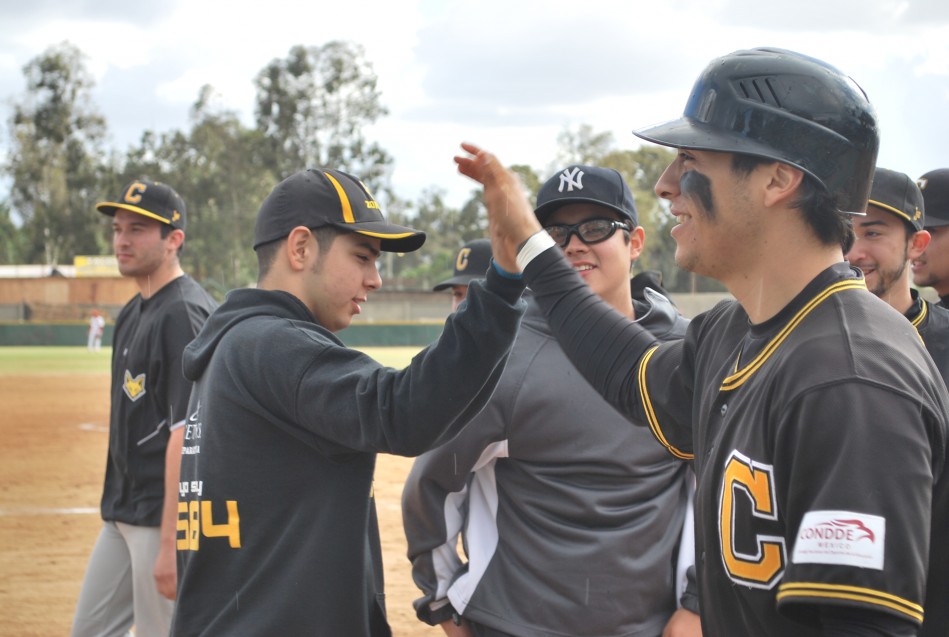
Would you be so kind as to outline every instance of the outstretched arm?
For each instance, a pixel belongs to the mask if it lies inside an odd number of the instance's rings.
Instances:
[[[556,337],[573,364],[600,393],[619,410],[640,422],[645,422],[640,411],[636,371],[641,357],[656,342],[649,332],[614,310],[592,291],[572,269],[552,240],[543,233],[516,174],[504,167],[494,155],[472,144],[461,144],[468,156],[455,156],[460,172],[482,184],[484,188],[484,201],[488,211],[493,253],[498,266],[509,272],[520,272],[521,268],[517,263],[519,250],[521,262],[525,267],[524,277],[542,308]],[[530,261],[528,254],[537,258]]]
[[[482,184],[484,188],[484,202],[489,212],[492,247],[494,259],[501,268],[512,273],[520,272],[515,260],[518,250],[531,235],[542,230],[527,199],[522,185],[516,174],[504,167],[494,155],[471,143],[463,143],[462,147],[469,155],[455,157],[459,172]]]

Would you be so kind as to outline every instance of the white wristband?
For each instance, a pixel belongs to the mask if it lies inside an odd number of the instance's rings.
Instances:
[[[533,259],[540,254],[556,244],[544,228],[530,236],[516,256],[516,262],[518,267],[522,272]]]

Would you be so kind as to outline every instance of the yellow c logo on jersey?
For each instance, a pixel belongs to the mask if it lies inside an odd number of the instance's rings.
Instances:
[[[779,535],[756,532],[756,521],[777,521],[778,517],[773,467],[750,459],[734,449],[725,467],[720,503],[719,531],[723,560],[730,579],[743,585],[763,589],[771,589],[783,576],[787,563],[785,539]],[[744,545],[740,545],[739,535],[747,535],[750,529],[750,543],[746,537]]]
[[[133,402],[137,400],[146,393],[145,383],[146,375],[143,373],[133,378],[130,372],[126,369],[124,376],[123,389],[125,393]]]

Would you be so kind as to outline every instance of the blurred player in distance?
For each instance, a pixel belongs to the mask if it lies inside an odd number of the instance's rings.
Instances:
[[[90,315],[87,338],[87,349],[90,351],[100,351],[105,325],[105,320],[102,314],[99,310],[93,310]]]

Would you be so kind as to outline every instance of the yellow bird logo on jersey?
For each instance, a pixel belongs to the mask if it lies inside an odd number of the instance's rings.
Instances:
[[[126,394],[133,402],[136,401],[146,393],[145,384],[146,375],[143,373],[133,378],[130,372],[127,369],[124,374],[124,378],[123,389]]]

